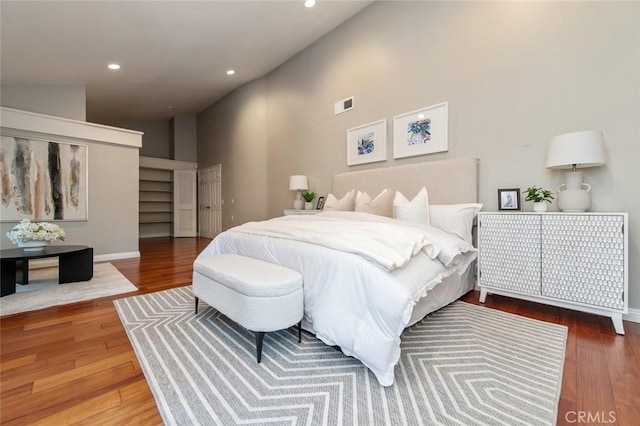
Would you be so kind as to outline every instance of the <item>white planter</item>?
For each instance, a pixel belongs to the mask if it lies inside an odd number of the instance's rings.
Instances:
[[[304,209],[307,210],[313,210],[313,202],[305,202]]]
[[[544,202],[534,202],[533,205],[533,211],[536,212],[540,213],[541,212],[546,212],[548,209],[547,202],[543,201]]]
[[[22,241],[18,242],[18,247],[22,248],[24,252],[28,252],[41,251],[50,244],[49,243],[48,241],[32,240],[34,241]]]

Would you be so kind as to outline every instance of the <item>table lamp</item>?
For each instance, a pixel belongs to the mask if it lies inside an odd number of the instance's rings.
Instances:
[[[301,197],[301,190],[308,190],[308,183],[307,176],[301,175],[294,175],[290,177],[289,189],[297,191],[295,201],[294,199],[293,205],[294,209],[298,210],[302,210],[304,203]]]
[[[604,165],[606,161],[603,131],[580,131],[560,135],[553,137],[550,143],[547,158],[546,168],[571,169],[565,173],[565,183],[558,187],[557,199],[559,210],[567,212],[585,212],[591,205],[591,186],[583,182],[583,172],[576,169]]]

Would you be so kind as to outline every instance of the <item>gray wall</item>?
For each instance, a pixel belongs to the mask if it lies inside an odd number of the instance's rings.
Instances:
[[[640,200],[636,197],[640,154],[640,3],[615,2],[376,2],[273,72],[231,94],[198,116],[198,165],[223,163],[223,181],[234,180],[232,188],[223,185],[224,194],[257,193],[256,182],[268,182],[264,194],[268,207],[265,213],[250,206],[235,204],[236,218],[260,219],[280,215],[291,203],[292,195],[288,190],[288,175],[301,173],[309,175],[311,188],[323,195],[329,192],[333,173],[449,158],[472,156],[480,158],[480,199],[488,212],[497,210],[497,189],[538,185],[553,189],[563,181],[562,172],[545,169],[546,148],[553,135],[580,130],[604,130],[609,161],[602,167],[587,169],[585,181],[592,185],[594,211],[627,211],[630,219],[630,307],[640,309],[640,265],[632,260],[640,258]],[[449,101],[449,152],[393,161],[391,139],[393,116],[444,101]],[[345,129],[384,118],[389,122],[388,162],[346,167]],[[266,168],[252,170],[254,178],[240,181],[234,176],[249,163],[256,164],[266,148]],[[355,94],[355,110],[337,116],[333,115],[333,102]],[[266,143],[263,134],[252,138],[254,151],[237,149],[247,142],[239,136],[243,124],[248,134],[266,127]],[[266,117],[250,114],[250,110],[266,100]],[[531,203],[524,203],[525,210],[531,210]],[[222,225],[227,229],[231,224],[227,219]]]
[[[139,155],[143,156],[167,159],[171,159],[170,120],[163,120],[161,121],[127,122],[121,122],[109,123],[114,126],[144,132],[142,140],[142,147],[139,151]]]
[[[197,124],[195,115],[175,116],[170,123],[170,133],[171,159],[182,161],[197,162]]]
[[[28,85],[2,84],[0,88],[0,99],[1,105],[6,107],[73,119],[82,121],[86,121],[86,91],[85,86],[73,85]]]
[[[53,135],[40,135],[31,133],[11,131],[12,136],[36,137],[42,139],[86,144],[88,148],[88,209],[88,221],[68,221],[56,222],[65,230],[66,238],[64,244],[90,246],[94,248],[94,255],[113,255],[138,251],[138,148],[113,145],[82,140],[75,140]],[[2,222],[0,226],[0,247],[7,248],[16,247],[6,238],[6,234],[16,222]]]
[[[223,229],[252,220],[259,220],[267,217],[267,205],[270,185],[267,180],[266,90],[265,79],[259,79],[244,86],[199,114],[197,131],[198,141],[198,169],[205,168],[217,164],[222,164],[222,195],[224,202],[222,219]]]

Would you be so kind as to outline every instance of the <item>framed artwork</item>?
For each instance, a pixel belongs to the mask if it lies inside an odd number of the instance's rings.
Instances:
[[[387,121],[384,119],[353,128],[347,130],[347,166],[382,161],[386,161],[386,147]]]
[[[394,117],[393,128],[393,158],[401,158],[447,151],[448,149],[448,102],[439,104],[403,114]]]
[[[318,199],[317,206],[317,210],[323,210],[325,199],[323,196],[320,196]]]
[[[0,165],[1,195],[0,218],[2,222],[19,221],[25,218],[38,221],[51,220],[83,221],[88,219],[88,147],[84,145],[7,136],[2,135],[0,146]]]
[[[520,201],[520,188],[515,188],[513,189],[498,189],[498,210],[514,210],[518,211],[521,210]]]

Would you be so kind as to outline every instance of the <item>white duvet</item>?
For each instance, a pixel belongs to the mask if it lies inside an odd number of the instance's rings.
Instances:
[[[312,327],[318,338],[330,345],[338,345],[345,354],[356,357],[374,373],[381,384],[387,386],[393,384],[395,367],[400,355],[400,336],[409,321],[414,304],[446,277],[454,273],[462,273],[476,256],[476,250],[466,241],[433,227],[408,223],[366,213],[348,212],[326,212],[310,216],[287,216],[260,222],[251,222],[231,229],[217,236],[199,256],[232,253],[260,259],[299,271],[303,276],[305,312],[305,319]]]

